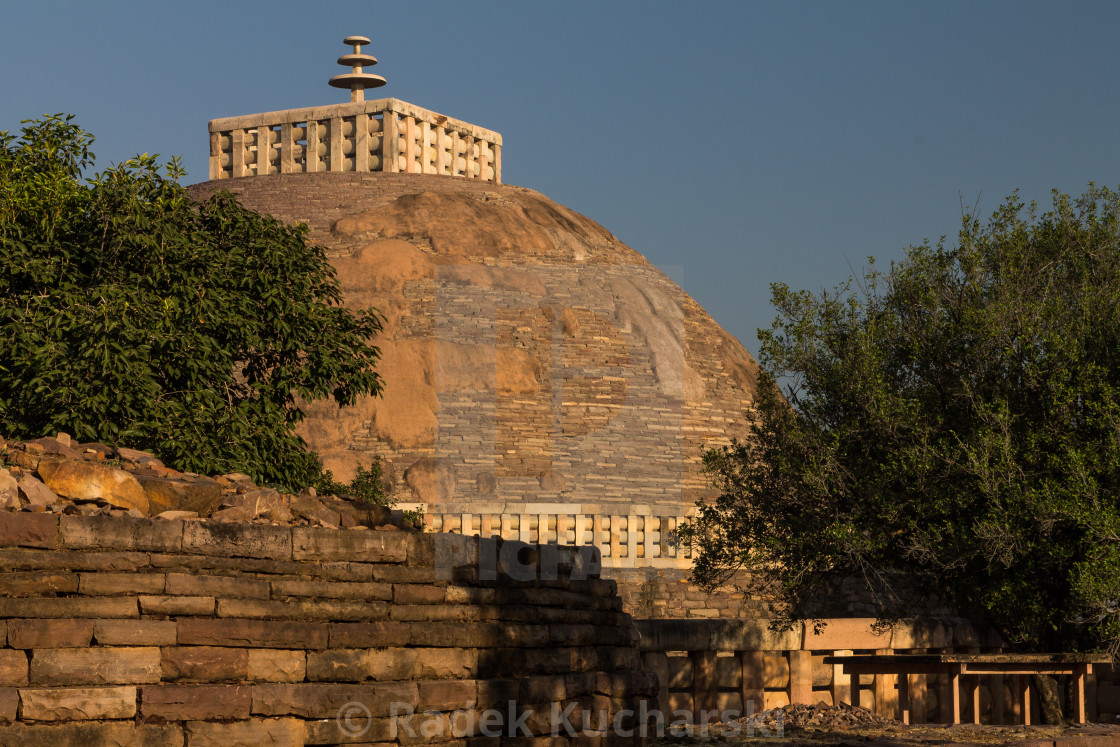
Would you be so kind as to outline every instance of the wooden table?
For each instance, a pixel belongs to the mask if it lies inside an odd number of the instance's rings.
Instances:
[[[1031,724],[1029,682],[1032,674],[1071,675],[1075,677],[1074,698],[1071,716],[1078,723],[1086,723],[1085,679],[1094,664],[1111,663],[1111,657],[1100,654],[911,654],[837,655],[824,657],[826,663],[842,665],[845,673],[854,677],[851,693],[851,704],[858,707],[860,698],[858,674],[884,674],[898,676],[898,700],[899,720],[910,724],[910,699],[908,674],[947,675],[950,679],[952,723],[961,724],[960,686],[963,677],[971,687],[971,723],[980,723],[979,677],[987,675],[1012,675],[1015,681],[1013,692],[1020,704],[1021,724]],[[1002,693],[993,693],[991,698],[1002,697]]]

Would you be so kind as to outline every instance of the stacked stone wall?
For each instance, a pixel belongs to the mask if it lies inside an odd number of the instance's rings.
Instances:
[[[507,556],[499,543],[442,534],[23,513],[5,513],[0,530],[0,745],[186,745],[390,743],[543,742],[595,742],[656,691],[656,679],[640,669],[636,629],[622,608],[613,582],[598,578],[585,553],[555,548],[551,565],[540,562],[542,548],[517,546],[528,557],[511,577],[495,559]],[[567,714],[558,737],[552,737],[556,713]]]

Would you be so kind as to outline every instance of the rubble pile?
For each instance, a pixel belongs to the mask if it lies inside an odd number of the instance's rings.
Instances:
[[[771,730],[781,727],[785,729],[795,728],[802,729],[837,730],[871,727],[898,726],[901,722],[878,715],[865,708],[852,706],[845,703],[834,706],[819,701],[816,705],[793,704],[766,710],[743,718],[737,722],[743,726],[763,727]]]
[[[415,529],[415,524],[404,517],[403,512],[343,495],[317,495],[312,487],[295,496],[255,485],[249,476],[236,473],[217,476],[204,476],[171,469],[149,452],[97,443],[79,443],[63,432],[54,438],[46,437],[24,442],[0,440],[0,510],[94,516],[99,515],[257,523],[354,529]]]

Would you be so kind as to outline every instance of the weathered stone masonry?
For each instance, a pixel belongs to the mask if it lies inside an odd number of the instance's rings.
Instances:
[[[510,700],[529,713],[526,725],[535,735],[549,732],[553,707],[587,718],[590,731],[598,734],[622,708],[633,708],[656,692],[655,679],[639,667],[636,630],[610,583],[593,575],[581,580],[579,557],[571,550],[559,550],[557,580],[486,577],[487,558],[500,550],[475,538],[394,531],[343,531],[317,528],[21,513],[6,513],[0,531],[0,745],[77,744],[151,745],[322,744],[365,742],[463,744],[481,734],[478,715],[490,708],[508,711]]]

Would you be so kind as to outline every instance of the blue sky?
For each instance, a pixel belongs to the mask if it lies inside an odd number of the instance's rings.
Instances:
[[[327,87],[346,34],[368,35],[389,85],[377,92],[502,132],[504,181],[533,188],[598,221],[681,283],[720,323],[756,352],[756,328],[770,325],[769,283],[814,289],[837,284],[872,255],[883,260],[899,258],[905,245],[956,233],[963,203],[988,214],[1013,190],[1045,204],[1052,188],[1079,193],[1091,181],[1114,187],[1120,184],[1119,2],[672,2],[638,1],[322,2],[81,2],[0,0],[0,129],[18,130],[20,120],[48,112],[72,112],[95,137],[100,166],[142,152],[182,155],[190,183],[206,179],[207,119],[343,101],[347,94]]]

